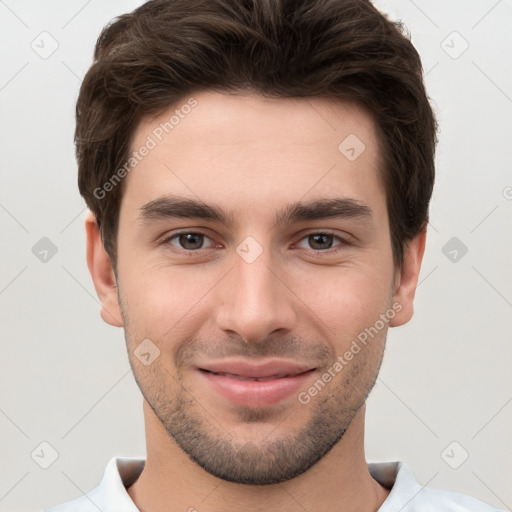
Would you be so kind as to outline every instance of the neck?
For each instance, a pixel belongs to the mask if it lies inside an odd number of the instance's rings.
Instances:
[[[303,474],[282,483],[267,485],[245,485],[222,480],[205,471],[183,452],[169,435],[145,400],[144,411],[146,430],[147,457],[145,467],[137,481],[128,488],[128,494],[142,512],[151,512],[159,510],[201,512],[275,510],[282,512],[295,512],[297,507],[307,510],[338,509],[341,502],[345,512],[358,511],[377,511],[386,498],[389,492],[371,477],[364,457],[364,406],[359,410],[339,443],[317,463]]]

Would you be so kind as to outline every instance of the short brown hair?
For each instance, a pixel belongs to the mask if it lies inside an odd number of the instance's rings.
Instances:
[[[98,191],[129,158],[132,136],[142,119],[163,112],[193,91],[210,90],[223,92],[249,90],[269,97],[282,98],[327,97],[358,103],[372,114],[377,126],[395,267],[402,265],[405,244],[426,226],[435,173],[434,162],[437,124],[424,87],[421,60],[400,23],[391,21],[366,0],[151,0],[130,13],[118,17],[103,29],[96,44],[93,63],[83,81],[77,103],[75,136],[79,190],[98,222],[105,248],[116,271],[119,215],[124,180],[102,197]]]

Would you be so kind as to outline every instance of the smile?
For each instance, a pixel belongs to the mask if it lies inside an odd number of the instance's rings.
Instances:
[[[301,389],[305,388],[308,381],[316,370],[303,364],[287,361],[268,361],[258,365],[251,364],[241,360],[233,360],[205,364],[197,368],[199,376],[210,392],[227,400],[232,404],[243,407],[261,407],[274,405],[297,393]]]

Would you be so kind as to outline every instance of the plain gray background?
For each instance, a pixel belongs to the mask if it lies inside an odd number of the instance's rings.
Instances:
[[[103,25],[116,15],[131,10],[143,2],[86,0],[50,1],[0,0],[0,232],[2,236],[0,280],[1,349],[0,358],[0,510],[21,512],[39,510],[82,494],[97,485],[111,456],[144,456],[145,446],[141,395],[131,374],[122,330],[104,324],[85,258],[85,205],[77,190],[73,142],[74,106],[80,82],[92,60],[93,45]],[[375,2],[381,10],[403,21],[423,59],[427,88],[440,122],[436,180],[427,244],[415,305],[416,315],[408,325],[390,330],[381,376],[368,401],[366,448],[368,461],[405,460],[423,485],[467,493],[509,511],[512,506],[510,431],[512,424],[511,332],[512,322],[512,225],[512,126],[512,1],[396,0]],[[46,236],[56,248],[41,261]]]

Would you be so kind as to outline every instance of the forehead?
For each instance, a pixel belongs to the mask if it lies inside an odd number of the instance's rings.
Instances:
[[[206,143],[252,146],[263,144],[267,147],[272,140],[276,146],[290,142],[304,147],[323,146],[339,151],[338,144],[351,134],[357,136],[366,144],[371,146],[375,135],[375,126],[369,111],[357,105],[339,100],[323,98],[269,98],[257,94],[241,93],[224,93],[204,91],[183,98],[161,115],[143,119],[135,132],[134,149],[146,136],[151,135],[158,143],[172,135],[177,144],[187,138],[193,131],[199,136],[187,141],[188,147],[200,146]]]
[[[145,155],[136,160],[128,175],[123,203],[133,209],[166,193],[203,200],[214,197],[217,204],[231,205],[235,208],[252,208],[269,209],[271,202],[291,202],[305,197],[309,200],[342,195],[367,203],[370,195],[383,195],[380,179],[376,127],[369,113],[357,105],[321,98],[273,99],[254,94],[232,94],[212,92],[200,92],[184,98],[157,117],[145,119],[137,128],[132,143],[132,151]]]

